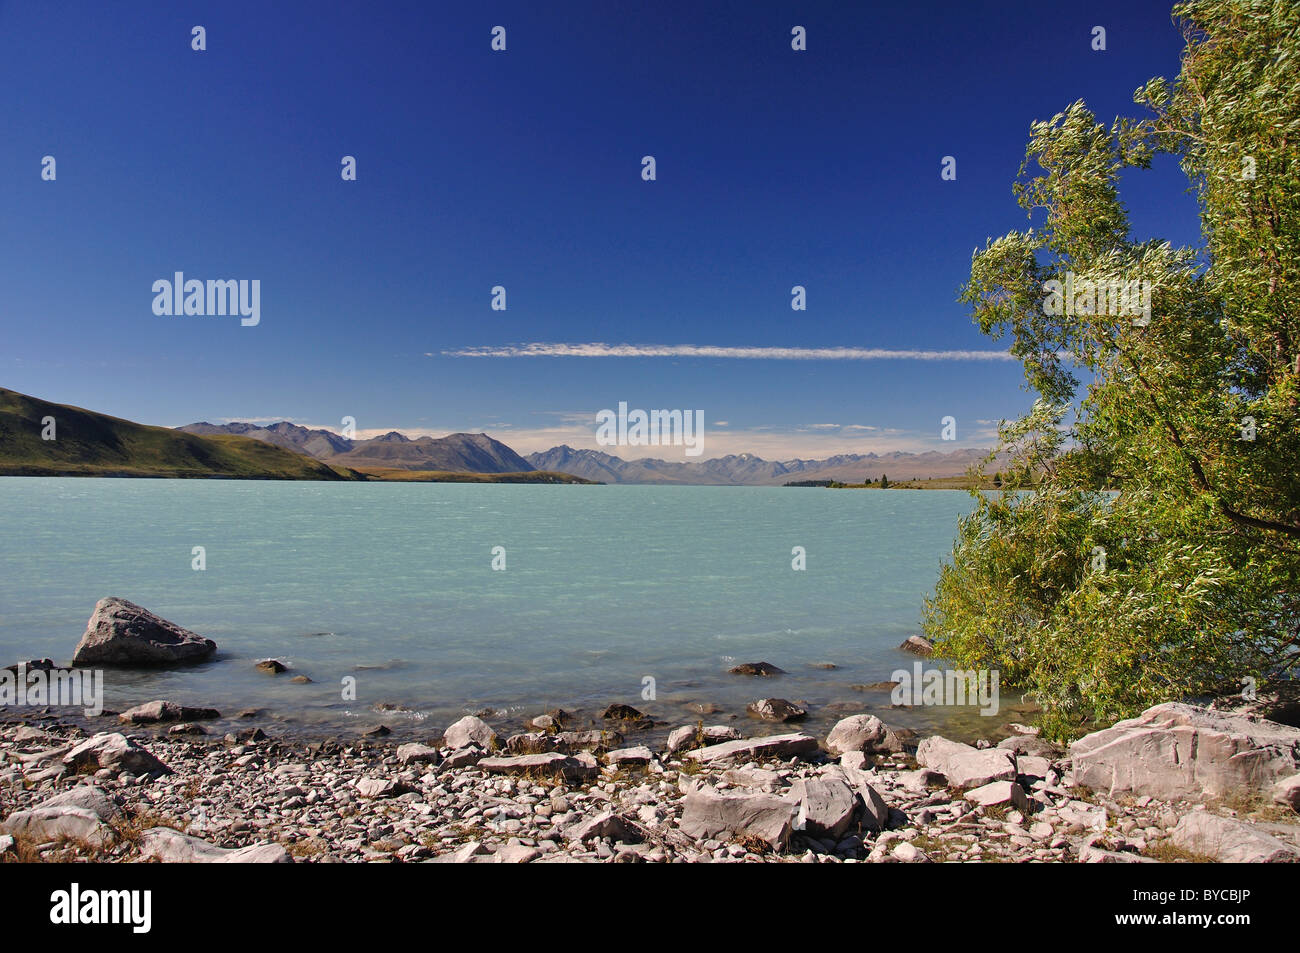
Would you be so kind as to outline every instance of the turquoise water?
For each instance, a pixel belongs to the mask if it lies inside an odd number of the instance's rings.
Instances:
[[[507,722],[557,707],[592,712],[617,700],[674,723],[694,722],[687,703],[707,701],[723,709],[710,722],[743,715],[745,703],[763,695],[806,700],[818,724],[849,709],[886,708],[889,696],[854,691],[851,685],[880,681],[913,661],[895,648],[918,628],[922,605],[971,500],[964,492],[861,491],[785,488],[296,483],[292,482],[4,478],[0,486],[0,663],[42,656],[69,660],[96,600],[112,594],[129,599],[218,642],[219,657],[198,667],[159,672],[108,672],[107,705],[115,709],[156,698],[214,706],[228,713],[259,706],[284,725],[315,731],[376,724],[427,731],[469,711],[490,709]],[[735,662],[768,660],[790,673],[772,681],[727,675]],[[314,681],[303,686],[254,671],[257,659],[276,657]],[[904,724],[951,718],[952,712],[910,710],[886,718]],[[807,571],[790,568],[794,546],[807,550]],[[343,678],[356,678],[356,702],[341,699]],[[191,569],[194,546],[206,548],[206,571]],[[506,571],[491,569],[496,546],[505,547]],[[645,677],[655,679],[655,700],[642,699]]]

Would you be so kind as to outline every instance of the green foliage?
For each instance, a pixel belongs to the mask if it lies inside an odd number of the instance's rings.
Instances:
[[[1068,737],[1086,718],[1114,719],[1167,699],[1239,688],[1241,678],[1286,675],[1296,663],[1300,623],[1300,166],[1300,4],[1260,0],[1193,0],[1174,7],[1188,41],[1177,81],[1153,80],[1134,95],[1150,114],[1102,126],[1080,101],[1046,122],[1034,123],[1015,193],[1037,227],[991,240],[973,256],[970,282],[961,292],[984,334],[1006,336],[1039,398],[1026,418],[1001,427],[1004,493],[977,497],[926,610],[925,626],[941,652],[964,667],[1000,667],[1004,686],[1026,689],[1046,708],[1049,733]],[[1146,169],[1161,154],[1177,157],[1200,207],[1204,247],[1185,248],[1131,238],[1118,184],[1125,169]],[[1044,282],[1078,279],[1148,281],[1152,290],[1149,325],[1118,313],[1047,313]]]

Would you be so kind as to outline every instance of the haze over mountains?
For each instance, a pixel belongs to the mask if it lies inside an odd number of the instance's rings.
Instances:
[[[734,454],[702,461],[685,463],[646,458],[628,460],[595,450],[578,450],[566,445],[524,457],[533,468],[565,473],[608,483],[666,483],[716,485],[778,485],[797,480],[831,480],[857,483],[887,475],[895,481],[963,476],[969,467],[981,461],[988,451],[980,449],[962,449],[949,452],[841,454],[824,459],[794,459],[783,461],[769,461],[752,454]]]
[[[677,462],[648,458],[629,460],[600,451],[575,449],[566,445],[522,456],[488,435],[459,433],[440,438],[422,437],[414,440],[396,432],[365,440],[350,440],[328,430],[306,428],[286,422],[264,426],[246,423],[216,425],[204,422],[187,425],[178,430],[199,435],[231,434],[249,437],[314,457],[333,466],[500,473],[538,470],[563,473],[597,482],[631,484],[734,485],[778,485],[795,480],[834,480],[852,483],[879,479],[883,473],[895,481],[961,476],[987,453],[980,449],[960,449],[949,452],[841,454],[824,459],[795,459],[773,462],[745,452],[701,461]]]

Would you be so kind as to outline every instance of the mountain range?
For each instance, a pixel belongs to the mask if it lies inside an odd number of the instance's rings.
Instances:
[[[536,470],[568,474],[585,480],[621,484],[744,485],[777,485],[796,480],[827,480],[861,482],[888,474],[894,481],[958,477],[984,458],[986,450],[962,449],[949,452],[841,454],[827,458],[769,461],[748,452],[686,463],[647,458],[628,460],[601,451],[574,449],[566,444],[522,457],[505,444],[485,434],[456,433],[445,437],[411,439],[395,431],[365,440],[350,440],[328,430],[306,428],[286,422],[262,426],[248,423],[212,424],[204,422],[177,428],[184,432],[202,435],[228,434],[248,437],[308,455],[336,467],[460,471],[480,473],[498,473]]]
[[[246,424],[223,425],[198,424],[187,430],[145,425],[70,405],[58,404],[0,387],[0,476],[72,476],[360,481],[512,483],[585,483],[581,477],[537,471],[507,447],[483,435],[460,434],[438,440],[410,440],[397,432],[357,444],[326,431],[310,431],[284,422],[267,428]],[[403,465],[389,466],[390,458]]]
[[[970,467],[982,461],[988,453],[982,449],[961,449],[943,453],[932,451],[920,453],[897,452],[835,455],[824,459],[794,459],[783,461],[769,461],[750,453],[734,454],[702,461],[685,463],[648,458],[628,460],[599,451],[579,450],[563,445],[543,452],[528,454],[525,458],[532,468],[561,472],[607,483],[725,485],[781,485],[790,481],[823,480],[858,483],[888,475],[892,480],[921,480],[963,476]]]
[[[441,438],[423,437],[411,439],[395,431],[365,440],[351,440],[327,430],[305,428],[285,421],[265,426],[247,423],[212,424],[201,422],[176,428],[182,432],[206,436],[225,434],[244,436],[313,457],[330,465],[357,469],[378,468],[486,473],[515,473],[537,469],[506,445],[484,434],[455,433]]]

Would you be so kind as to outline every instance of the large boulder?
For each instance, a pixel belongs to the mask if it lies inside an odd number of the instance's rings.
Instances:
[[[1147,709],[1140,716],[1083,737],[1070,745],[1074,783],[1111,794],[1128,793],[1165,799],[1214,797],[1241,790],[1263,790],[1300,770],[1300,729],[1256,718],[1215,711],[1183,703],[1167,703]]]
[[[1235,819],[1215,815],[1203,810],[1198,810],[1185,815],[1171,834],[1171,841],[1176,847],[1226,863],[1300,863],[1300,851],[1248,823]]]
[[[857,812],[857,800],[854,790],[844,781],[835,777],[796,779],[786,797],[797,805],[794,829],[819,838],[829,837],[838,840],[848,831]]]
[[[942,773],[950,786],[958,788],[978,788],[995,781],[1015,781],[1017,771],[1014,755],[1009,750],[997,748],[981,749],[935,736],[922,739],[915,758],[921,766]]]
[[[76,746],[62,758],[63,763],[73,769],[106,769],[119,772],[126,771],[136,775],[164,775],[172,773],[171,769],[146,749],[136,744],[119,733],[99,733]]]
[[[903,751],[902,740],[875,715],[859,714],[842,719],[832,729],[827,738],[826,746],[832,755],[840,755],[850,752],[861,752],[869,754]]]
[[[46,799],[31,809],[13,812],[4,822],[0,822],[0,830],[36,843],[66,840],[79,841],[97,847],[107,846],[117,838],[113,827],[125,820],[125,813],[113,797],[100,788],[89,785],[79,785]]]
[[[137,605],[116,597],[108,597],[98,602],[73,656],[73,665],[161,666],[196,662],[209,658],[217,649],[216,643],[168,621]]]
[[[492,750],[498,743],[497,735],[487,723],[475,716],[467,715],[450,726],[444,733],[444,744],[453,749],[460,749],[475,744],[485,749]]]
[[[82,784],[50,797],[39,804],[40,808],[65,807],[73,807],[90,811],[107,824],[113,825],[125,821],[125,814],[118,802],[109,794],[97,786]]]
[[[688,792],[683,801],[683,814],[679,825],[682,832],[698,840],[729,838],[739,839],[756,838],[776,850],[782,850],[788,842],[793,825],[797,806],[789,800],[770,794],[743,794],[721,793],[711,788],[705,787]]]
[[[107,846],[115,838],[112,829],[94,812],[85,808],[72,806],[39,806],[34,808],[14,812],[0,824],[0,831],[36,843],[69,840],[82,842],[97,847]]]

